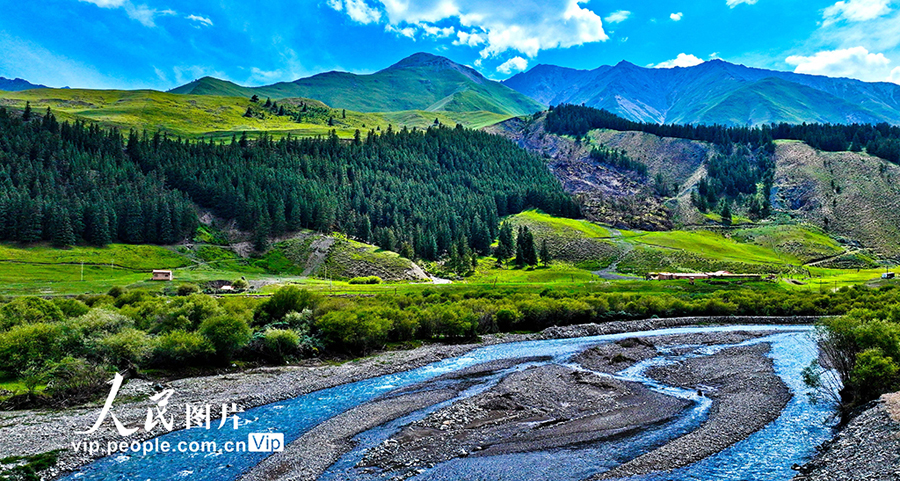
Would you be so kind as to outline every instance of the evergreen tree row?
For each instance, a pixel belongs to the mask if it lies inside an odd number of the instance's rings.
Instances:
[[[875,124],[791,124],[785,123],[748,127],[728,127],[720,125],[693,125],[659,124],[630,121],[605,110],[573,105],[564,104],[551,108],[546,117],[546,128],[548,132],[579,137],[594,129],[609,129],[623,131],[640,131],[664,137],[671,137],[710,142],[730,150],[733,144],[749,145],[752,149],[762,148],[770,152],[774,151],[773,140],[800,140],[817,149],[825,151],[862,151],[900,165],[900,127],[883,123]]]
[[[580,213],[542,161],[500,137],[461,128],[434,127],[424,131],[387,129],[381,133],[358,134],[353,141],[340,141],[333,131],[327,138],[274,140],[264,135],[254,142],[243,136],[224,143],[171,139],[167,135],[131,132],[125,139],[119,132],[80,123],[58,125],[51,113],[25,121],[0,109],[0,192],[1,239],[26,242],[59,238],[60,244],[82,241],[103,244],[110,241],[164,243],[176,242],[192,235],[197,225],[196,205],[209,209],[222,218],[235,219],[241,228],[253,232],[260,248],[268,238],[301,228],[341,232],[409,256],[435,260],[464,246],[481,254],[488,254],[501,217],[532,207],[570,218]],[[72,228],[70,237],[66,223],[56,219],[67,219]]]
[[[59,124],[49,110],[42,116],[27,112],[28,121],[12,116],[0,107],[0,240],[23,242],[51,241],[61,246],[82,242],[104,245],[114,241],[169,244],[192,236],[197,226],[196,208],[185,194],[168,188],[159,173],[145,173],[125,155],[122,136],[117,132],[81,124]]]

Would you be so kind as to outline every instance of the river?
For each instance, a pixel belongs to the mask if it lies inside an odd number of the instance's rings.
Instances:
[[[180,441],[211,441],[222,447],[226,442],[246,441],[249,433],[280,432],[289,443],[326,420],[350,409],[398,390],[486,362],[510,359],[531,359],[484,378],[482,382],[462,392],[457,399],[481,392],[509,373],[542,363],[568,364],[574,355],[594,345],[634,337],[759,330],[776,332],[741,344],[769,342],[775,370],[792,392],[792,398],[777,420],[746,439],[715,455],[664,476],[647,476],[639,479],[657,480],[696,479],[748,480],[753,479],[788,480],[793,476],[792,465],[803,461],[813,454],[816,446],[832,435],[825,421],[831,414],[831,405],[810,402],[802,379],[802,370],[818,355],[810,326],[712,326],[664,329],[569,339],[541,340],[492,345],[476,349],[460,357],[444,360],[417,369],[346,384],[247,410],[239,429],[195,429],[172,432],[157,438],[175,447]],[[607,470],[702,424],[711,403],[709,399],[694,392],[662,385],[643,376],[643,370],[655,363],[678,362],[679,356],[711,354],[724,346],[711,346],[684,355],[664,354],[615,375],[621,379],[643,382],[654,390],[693,401],[692,407],[676,420],[626,438],[558,450],[510,455],[458,458],[427,469],[415,478],[432,480],[471,479],[512,480],[516,479],[580,480]],[[221,451],[210,453],[174,452],[108,456],[92,463],[65,479],[73,480],[154,479],[227,480],[236,479],[267,457],[269,453],[228,453]],[[376,445],[404,426],[442,407],[442,403],[415,412],[357,436],[358,447],[345,455],[322,476],[323,480],[362,479],[369,477],[353,467],[369,447]]]

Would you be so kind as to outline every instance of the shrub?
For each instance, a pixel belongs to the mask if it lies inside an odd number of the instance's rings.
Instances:
[[[306,309],[314,310],[319,302],[319,296],[304,289],[300,289],[295,286],[287,286],[279,289],[275,292],[271,298],[258,305],[254,313],[254,324],[259,325],[264,325],[272,322],[282,320],[290,311],[301,312]]]
[[[242,279],[237,279],[231,284],[234,289],[237,290],[243,290],[248,288],[249,284],[246,280]]]
[[[92,308],[97,307],[104,305],[113,305],[115,300],[112,296],[106,295],[105,294],[99,295],[88,295],[84,294],[78,296],[77,299],[87,305],[87,306]]]
[[[312,311],[308,309],[305,309],[301,312],[292,311],[286,314],[283,320],[290,328],[302,333],[309,333],[311,330],[313,322],[313,315]]]
[[[40,323],[57,322],[62,321],[65,317],[63,313],[54,303],[38,297],[28,296],[30,297],[20,297],[13,300],[0,308],[0,330],[4,330],[19,324],[30,323]]]
[[[127,288],[120,286],[113,286],[107,293],[107,295],[113,297],[113,298],[117,298],[127,292]]]
[[[159,332],[165,332],[175,330],[195,330],[206,319],[224,314],[224,311],[214,298],[201,294],[194,294],[187,297],[180,297],[170,302],[166,308],[166,312],[158,325],[153,327],[150,331]]]
[[[368,276],[364,277],[354,277],[349,280],[349,284],[353,284],[360,285],[358,284],[367,285],[373,285],[382,283],[382,279],[377,276]]]
[[[884,393],[896,390],[898,381],[897,375],[900,368],[893,358],[885,356],[882,350],[878,348],[871,348],[859,353],[856,357],[856,362],[852,372],[853,382],[863,399],[872,399]]]
[[[317,320],[316,324],[327,346],[335,350],[349,352],[367,352],[384,344],[392,327],[392,321],[383,317],[373,309],[367,309],[356,311],[331,311]]]
[[[176,292],[178,296],[189,296],[193,294],[196,294],[200,292],[200,288],[198,285],[191,283],[185,283],[180,285],[179,285]]]
[[[133,320],[113,310],[105,308],[99,308],[91,310],[85,314],[67,322],[66,325],[78,331],[81,336],[86,337],[104,336],[116,333],[123,329],[133,327],[134,323]]]
[[[512,330],[521,317],[519,313],[510,309],[500,309],[495,315],[496,322],[499,330],[503,332],[507,332]]]
[[[91,399],[107,390],[106,384],[110,377],[108,373],[101,367],[79,358],[65,357],[59,361],[48,364],[46,370],[47,387],[45,393],[55,398],[61,398],[67,404],[81,403]]]
[[[57,324],[39,323],[23,324],[15,326],[8,331],[0,333],[0,370],[11,374],[15,374],[26,369],[31,365],[44,366],[47,362],[62,359],[63,353],[59,343],[63,328]]]
[[[76,299],[60,298],[55,298],[51,301],[61,310],[65,317],[71,318],[80,316],[86,314],[90,309],[86,304]]]
[[[247,344],[251,337],[252,332],[246,321],[242,319],[227,315],[223,315],[207,319],[202,323],[199,330],[209,341],[213,345],[217,357],[223,362],[229,362],[232,358],[234,352]]]
[[[180,367],[204,363],[214,351],[214,346],[200,333],[175,330],[160,336],[154,350],[154,362],[159,365],[167,367]]]
[[[275,363],[282,364],[297,354],[300,343],[300,335],[294,331],[286,329],[268,329],[263,334],[262,343],[265,355],[271,359]]]
[[[120,368],[124,368],[133,365],[139,365],[147,361],[155,345],[154,338],[149,335],[145,332],[134,328],[126,328],[119,332],[99,340],[98,347],[101,355],[111,364]]]

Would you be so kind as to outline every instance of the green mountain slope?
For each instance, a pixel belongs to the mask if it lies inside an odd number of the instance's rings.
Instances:
[[[343,72],[329,72],[290,82],[283,82],[261,87],[242,87],[233,83],[207,77],[174,89],[172,93],[203,95],[250,96],[254,94],[275,99],[298,97],[314,98],[334,107],[366,112],[415,110],[460,112],[469,111],[484,111],[507,115],[526,115],[542,109],[542,105],[507,87],[484,77],[473,69],[453,62],[446,58],[419,52],[375,74],[361,75]]]
[[[366,132],[371,129],[385,130],[389,125],[423,128],[431,126],[436,118],[442,123],[449,125],[460,123],[468,127],[477,128],[504,120],[509,116],[484,111],[470,112],[442,112],[408,111],[380,113],[364,113],[331,108],[319,101],[301,98],[282,99],[278,104],[300,110],[304,104],[308,108],[300,123],[288,116],[279,116],[259,103],[250,102],[249,96],[184,95],[146,90],[133,91],[111,90],[42,89],[20,92],[0,92],[0,105],[23,110],[27,101],[33,109],[41,113],[49,107],[60,120],[88,120],[119,128],[166,132],[186,137],[229,138],[237,132],[269,132],[276,136],[284,135],[307,136],[326,135],[334,128],[342,138],[352,138],[356,129]],[[256,114],[251,117],[245,117],[248,107]],[[207,82],[201,82],[196,86],[203,87]]]
[[[692,67],[680,68],[644,68],[624,61],[614,66],[602,66],[593,70],[578,70],[550,65],[540,65],[505,80],[504,84],[538,101],[553,105],[567,103],[605,109],[631,120],[655,123],[723,123],[727,125],[757,125],[773,122],[803,123],[826,122],[850,124],[887,122],[895,125],[900,124],[900,86],[887,82],[870,83],[851,79],[809,75],[753,68],[713,59]]]
[[[781,122],[796,123],[865,123],[877,120],[873,115],[861,112],[858,107],[848,102],[822,91],[776,78],[767,78],[732,91],[702,104],[690,104],[688,110],[672,114],[674,123],[691,123],[734,125],[758,125]]]

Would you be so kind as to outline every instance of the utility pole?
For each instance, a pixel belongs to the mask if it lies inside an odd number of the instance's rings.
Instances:
[[[81,280],[83,283],[84,279],[84,263],[82,259],[81,264]]]

